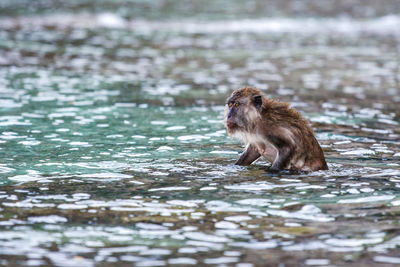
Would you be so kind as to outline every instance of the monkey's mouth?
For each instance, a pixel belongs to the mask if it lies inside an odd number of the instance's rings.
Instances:
[[[235,123],[233,122],[227,122],[226,125],[228,132],[228,133],[232,133],[236,131],[237,129],[238,131],[240,127]]]

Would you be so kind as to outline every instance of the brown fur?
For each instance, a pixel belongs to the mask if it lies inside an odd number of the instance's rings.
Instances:
[[[289,169],[295,171],[307,171],[326,170],[328,169],[323,152],[315,137],[314,133],[307,120],[303,118],[299,112],[294,109],[289,107],[289,104],[266,98],[260,90],[252,87],[247,87],[235,90],[228,99],[227,104],[231,104],[232,108],[227,106],[224,123],[230,136],[238,137],[244,141],[247,146],[245,151],[236,163],[238,165],[249,165],[259,157],[262,156],[272,163],[270,171],[278,171],[284,169]]]

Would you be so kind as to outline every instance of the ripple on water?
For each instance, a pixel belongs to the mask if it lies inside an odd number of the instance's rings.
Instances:
[[[308,184],[300,182],[298,183],[279,184],[275,184],[266,182],[258,182],[254,183],[245,183],[234,185],[228,185],[223,187],[226,189],[232,190],[251,191],[268,191],[277,188],[295,187],[296,188],[300,186],[307,186]]]
[[[279,210],[269,209],[266,212],[272,215],[279,216],[286,218],[294,218],[303,220],[307,220],[321,222],[326,222],[333,221],[336,219],[326,214],[322,213],[321,209],[313,205],[304,205],[299,211],[291,212],[283,210]]]

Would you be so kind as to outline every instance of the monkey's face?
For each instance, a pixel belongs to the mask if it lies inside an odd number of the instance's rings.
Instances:
[[[224,124],[228,131],[228,134],[232,134],[237,131],[240,130],[244,130],[245,122],[245,120],[243,112],[243,103],[242,103],[237,100],[233,100],[229,99],[225,107],[225,113]]]
[[[248,132],[252,130],[260,115],[258,108],[259,103],[256,101],[261,100],[257,96],[250,94],[241,94],[235,91],[232,95],[227,101],[225,108],[225,114],[224,123],[229,135],[234,135],[239,132]]]

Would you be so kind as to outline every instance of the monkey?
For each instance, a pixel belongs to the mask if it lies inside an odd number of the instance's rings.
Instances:
[[[271,172],[277,172],[287,169],[292,172],[329,170],[322,150],[316,138],[313,130],[306,119],[297,111],[287,103],[268,98],[258,89],[253,87],[246,87],[235,90],[227,100],[225,108],[224,123],[230,137],[241,139],[245,143],[246,147],[244,151],[234,165],[248,166],[262,156],[272,164],[268,170]]]

